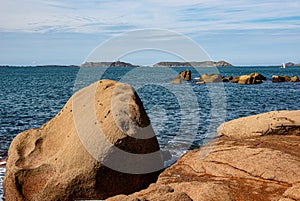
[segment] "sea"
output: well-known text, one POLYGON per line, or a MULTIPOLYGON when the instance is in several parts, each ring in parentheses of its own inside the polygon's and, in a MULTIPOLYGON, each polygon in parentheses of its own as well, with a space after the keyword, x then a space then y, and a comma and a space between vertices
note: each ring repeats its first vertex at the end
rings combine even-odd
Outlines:
MULTIPOLYGON (((223 122, 238 118, 276 110, 300 110, 300 82, 291 83, 287 82, 281 83, 272 83, 272 75, 300 76, 300 67, 290 66, 283 69, 278 66, 251 66, 229 67, 189 67, 163 68, 157 67, 121 68, 86 68, 57 66, 23 67, 1 66, 0 71, 0 159, 6 158, 9 146, 15 136, 19 133, 31 128, 38 128, 55 116, 74 93, 84 87, 98 80, 105 79, 110 79, 131 84, 141 99, 148 115, 159 142, 161 149, 170 152, 171 156, 165 164, 167 166, 173 163, 182 155, 189 150, 197 148, 213 138, 219 125, 223 122), (226 83, 196 84, 202 73, 218 73, 226 77, 243 75, 257 72, 268 78, 262 84, 252 85, 240 85, 230 82, 226 83), (172 79, 182 70, 192 70, 192 80, 176 84, 171 83, 172 79)), ((2 184, 6 169, 2 167, 0 171, 0 199, 4 199, 2 184)))

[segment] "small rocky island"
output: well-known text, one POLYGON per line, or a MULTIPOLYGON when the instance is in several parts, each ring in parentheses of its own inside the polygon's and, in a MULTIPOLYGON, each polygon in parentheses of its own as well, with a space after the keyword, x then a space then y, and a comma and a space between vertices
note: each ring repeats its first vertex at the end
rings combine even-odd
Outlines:
POLYGON ((289 62, 284 64, 287 66, 300 66, 300 63, 297 63, 289 62))
POLYGON ((233 65, 225 61, 220 61, 216 62, 214 61, 210 61, 194 62, 196 61, 188 62, 177 62, 161 61, 163 62, 159 62, 153 65, 153 67, 193 67, 218 67, 231 66, 233 65))
POLYGON ((86 62, 80 65, 80 67, 140 67, 137 65, 133 65, 133 64, 120 61, 116 61, 114 62, 86 62))

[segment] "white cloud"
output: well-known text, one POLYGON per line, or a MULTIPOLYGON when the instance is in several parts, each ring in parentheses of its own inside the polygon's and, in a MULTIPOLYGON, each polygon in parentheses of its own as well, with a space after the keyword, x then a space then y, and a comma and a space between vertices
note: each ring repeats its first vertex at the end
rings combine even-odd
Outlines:
POLYGON ((295 0, 278 1, 278 0, 255 1, 251 0, 233 0, 229 1, 219 0, 190 0, 186 1, 178 0, 147 0, 143 1, 125 0, 121 1, 77 0, 76 2, 69 0, 25 0, 0 0, 0 31, 27 32, 70 32, 112 34, 123 32, 128 30, 154 27, 169 29, 185 33, 195 34, 203 31, 210 32, 226 30, 271 30, 294 29, 299 30, 300 26, 299 17, 294 19, 292 17, 298 13, 300 6, 299 1, 295 0), (277 18, 282 18, 282 20, 272 20, 277 18))

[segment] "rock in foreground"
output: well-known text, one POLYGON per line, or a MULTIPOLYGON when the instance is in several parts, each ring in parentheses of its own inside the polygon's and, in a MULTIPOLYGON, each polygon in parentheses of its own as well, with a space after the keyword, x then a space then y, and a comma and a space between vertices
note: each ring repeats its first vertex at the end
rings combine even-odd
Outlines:
POLYGON ((104 80, 95 83, 79 91, 71 97, 62 110, 51 120, 38 129, 31 129, 21 133, 12 141, 8 154, 7 170, 3 186, 5 191, 6 200, 63 200, 86 199, 104 199, 111 196, 123 193, 132 193, 145 187, 156 180, 158 173, 155 172, 164 166, 159 151, 159 146, 148 117, 138 96, 131 86, 113 81, 104 80))
POLYGON ((163 200, 167 201, 178 200, 178 196, 182 196, 182 200, 187 200, 191 199, 195 201, 218 200, 226 201, 237 200, 257 200, 264 201, 275 200, 286 201, 299 200, 300 184, 300 111, 281 111, 277 112, 271 112, 239 119, 228 122, 219 127, 218 132, 218 137, 200 149, 189 152, 182 157, 172 166, 161 173, 157 182, 146 189, 128 196, 121 195, 107 199, 113 201, 119 200, 126 201, 133 200, 136 198, 148 200, 163 200))

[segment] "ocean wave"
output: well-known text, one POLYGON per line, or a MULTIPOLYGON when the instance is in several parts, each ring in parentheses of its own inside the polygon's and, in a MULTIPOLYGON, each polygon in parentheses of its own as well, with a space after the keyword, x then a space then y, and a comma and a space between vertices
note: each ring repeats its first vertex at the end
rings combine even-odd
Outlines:
POLYGON ((4 167, 0 167, 0 187, 1 185, 0 192, 0 201, 4 201, 4 192, 2 187, 4 176, 5 178, 6 168, 4 167))

